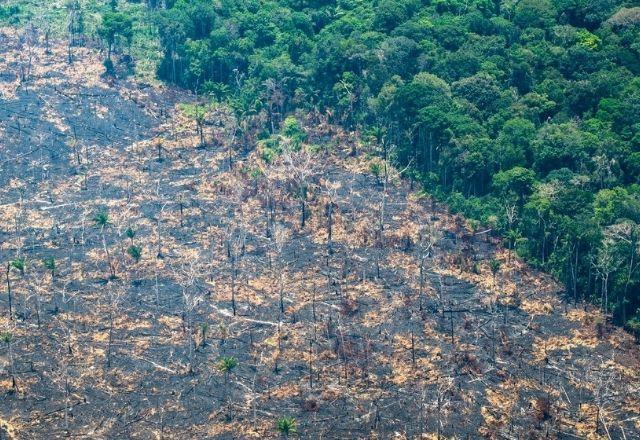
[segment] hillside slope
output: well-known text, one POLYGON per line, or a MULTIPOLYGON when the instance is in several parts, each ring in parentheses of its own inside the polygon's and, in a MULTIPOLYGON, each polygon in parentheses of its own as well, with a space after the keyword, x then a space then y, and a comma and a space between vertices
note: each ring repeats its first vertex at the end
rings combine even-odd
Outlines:
MULTIPOLYGON (((268 147, 241 149, 236 138, 238 122, 223 108, 215 109, 203 126, 209 145, 200 148, 196 125, 179 104, 194 99, 173 89, 102 80, 100 60, 88 49, 77 49, 75 64, 67 65, 64 46, 55 46, 48 56, 40 46, 33 49, 30 74, 19 80, 25 58, 12 31, 0 32, 0 261, 8 268, 0 302, 0 438, 276 438, 290 416, 301 438, 636 438, 640 437, 640 354, 629 334, 606 326, 598 312, 561 301, 558 287, 549 277, 532 271, 484 234, 473 235, 462 220, 413 191, 394 168, 368 153, 369 147, 309 116, 305 144, 266 161, 268 147)), ((283 146, 296 142, 283 137, 283 146)))

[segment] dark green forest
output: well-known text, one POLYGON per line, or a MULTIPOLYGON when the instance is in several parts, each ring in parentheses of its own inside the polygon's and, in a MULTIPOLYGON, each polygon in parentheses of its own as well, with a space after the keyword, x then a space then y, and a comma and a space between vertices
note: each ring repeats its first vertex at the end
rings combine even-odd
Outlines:
MULTIPOLYGON (((409 167, 406 176, 423 185, 425 191, 469 218, 478 228, 488 226, 512 249, 534 266, 551 273, 566 286, 567 296, 576 302, 591 301, 610 313, 613 321, 640 333, 640 9, 635 2, 612 0, 335 0, 148 0, 144 17, 155 25, 162 56, 157 72, 159 79, 187 88, 203 99, 228 103, 245 123, 238 127, 257 139, 266 139, 279 130, 288 114, 329 115, 330 121, 381 147, 381 153, 409 167)), ((136 20, 116 0, 112 0, 96 32, 109 50, 127 52, 136 20)))

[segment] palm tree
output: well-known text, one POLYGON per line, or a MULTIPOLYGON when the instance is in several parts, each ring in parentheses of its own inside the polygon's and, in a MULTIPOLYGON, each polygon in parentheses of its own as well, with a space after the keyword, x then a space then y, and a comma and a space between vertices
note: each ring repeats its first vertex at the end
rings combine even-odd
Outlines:
POLYGON ((231 373, 236 367, 238 363, 237 359, 235 357, 231 357, 223 356, 219 361, 218 366, 218 370, 224 373, 225 380, 224 385, 224 391, 225 399, 227 403, 227 417, 230 421, 232 417, 231 410, 231 401, 228 395, 228 380, 231 373))
POLYGON ((284 416, 277 421, 277 428, 279 432, 283 435, 285 439, 288 439, 290 435, 297 433, 296 424, 296 420, 293 418, 288 416, 284 416))
POLYGON ((228 380, 228 377, 233 370, 238 364, 237 358, 233 357, 223 356, 219 361, 218 366, 218 370, 225 374, 225 384, 228 380))
POLYGON ((110 254, 106 243, 105 228, 109 226, 111 223, 108 213, 105 211, 95 214, 92 220, 93 220, 95 227, 100 228, 101 236, 102 236, 103 248, 106 255, 110 271, 110 275, 111 279, 115 279, 116 277, 115 269, 112 263, 110 254))
POLYGON ((111 224, 110 218, 109 217, 108 212, 104 211, 94 215, 93 219, 92 219, 97 228, 98 227, 99 227, 103 228, 111 224))

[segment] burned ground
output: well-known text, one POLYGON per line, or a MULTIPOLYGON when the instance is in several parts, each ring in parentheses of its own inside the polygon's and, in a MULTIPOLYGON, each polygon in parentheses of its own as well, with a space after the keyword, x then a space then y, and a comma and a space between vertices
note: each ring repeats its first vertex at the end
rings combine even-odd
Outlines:
POLYGON ((1 35, 0 80, 0 253, 3 264, 23 258, 25 270, 9 264, 0 301, 0 331, 13 335, 0 349, 0 438, 276 438, 278 418, 293 416, 301 438, 638 438, 640 434, 640 356, 631 336, 608 326, 596 310, 562 301, 559 286, 548 276, 531 270, 486 234, 477 234, 462 220, 418 192, 353 137, 323 126, 309 117, 307 145, 266 162, 259 146, 240 147, 236 133, 239 122, 219 107, 205 124, 208 146, 199 146, 196 125, 178 105, 194 98, 179 91, 102 78, 100 62, 91 50, 78 48, 75 63, 68 65, 64 48, 55 46, 51 55, 34 46, 29 75, 21 79, 25 61, 15 34, 6 29, 1 35), (93 220, 97 213, 108 213, 109 223, 99 229, 93 220), (238 365, 224 373, 220 359, 234 358, 238 365), (47 257, 55 260, 53 272, 42 264, 47 257), (139 261, 127 251, 133 246, 141 250, 139 261))

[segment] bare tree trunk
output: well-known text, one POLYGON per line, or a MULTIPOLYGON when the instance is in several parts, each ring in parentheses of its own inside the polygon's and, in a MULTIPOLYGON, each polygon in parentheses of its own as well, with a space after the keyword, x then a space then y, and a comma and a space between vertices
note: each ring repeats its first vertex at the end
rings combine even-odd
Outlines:
POLYGON ((9 340, 7 344, 8 344, 9 359, 11 371, 12 387, 14 391, 17 391, 17 384, 15 376, 15 367, 13 351, 13 346, 11 340, 9 340))
POLYGON ((328 221, 327 228, 328 238, 327 243, 329 254, 331 254, 333 250, 332 249, 332 237, 333 215, 333 204, 330 200, 327 206, 327 211, 328 221))
POLYGON ((115 269, 112 263, 111 257, 106 241, 106 237, 104 231, 104 226, 102 226, 101 229, 101 233, 102 237, 103 247, 105 254, 106 255, 110 273, 112 279, 115 279, 116 277, 115 269))
POLYGON ((8 296, 8 300, 9 318, 11 320, 13 319, 12 314, 13 316, 12 309, 12 295, 10 279, 10 274, 11 264, 7 262, 6 276, 6 280, 8 296))
POLYGON ((113 304, 110 305, 109 322, 108 342, 107 359, 107 368, 111 368, 111 352, 112 346, 113 324, 113 304))
POLYGON ((313 342, 311 339, 309 342, 309 385, 310 389, 313 389, 313 342))
POLYGON ((236 268, 236 257, 234 254, 231 258, 232 265, 231 274, 231 297, 233 316, 236 316, 236 275, 237 277, 236 268))

